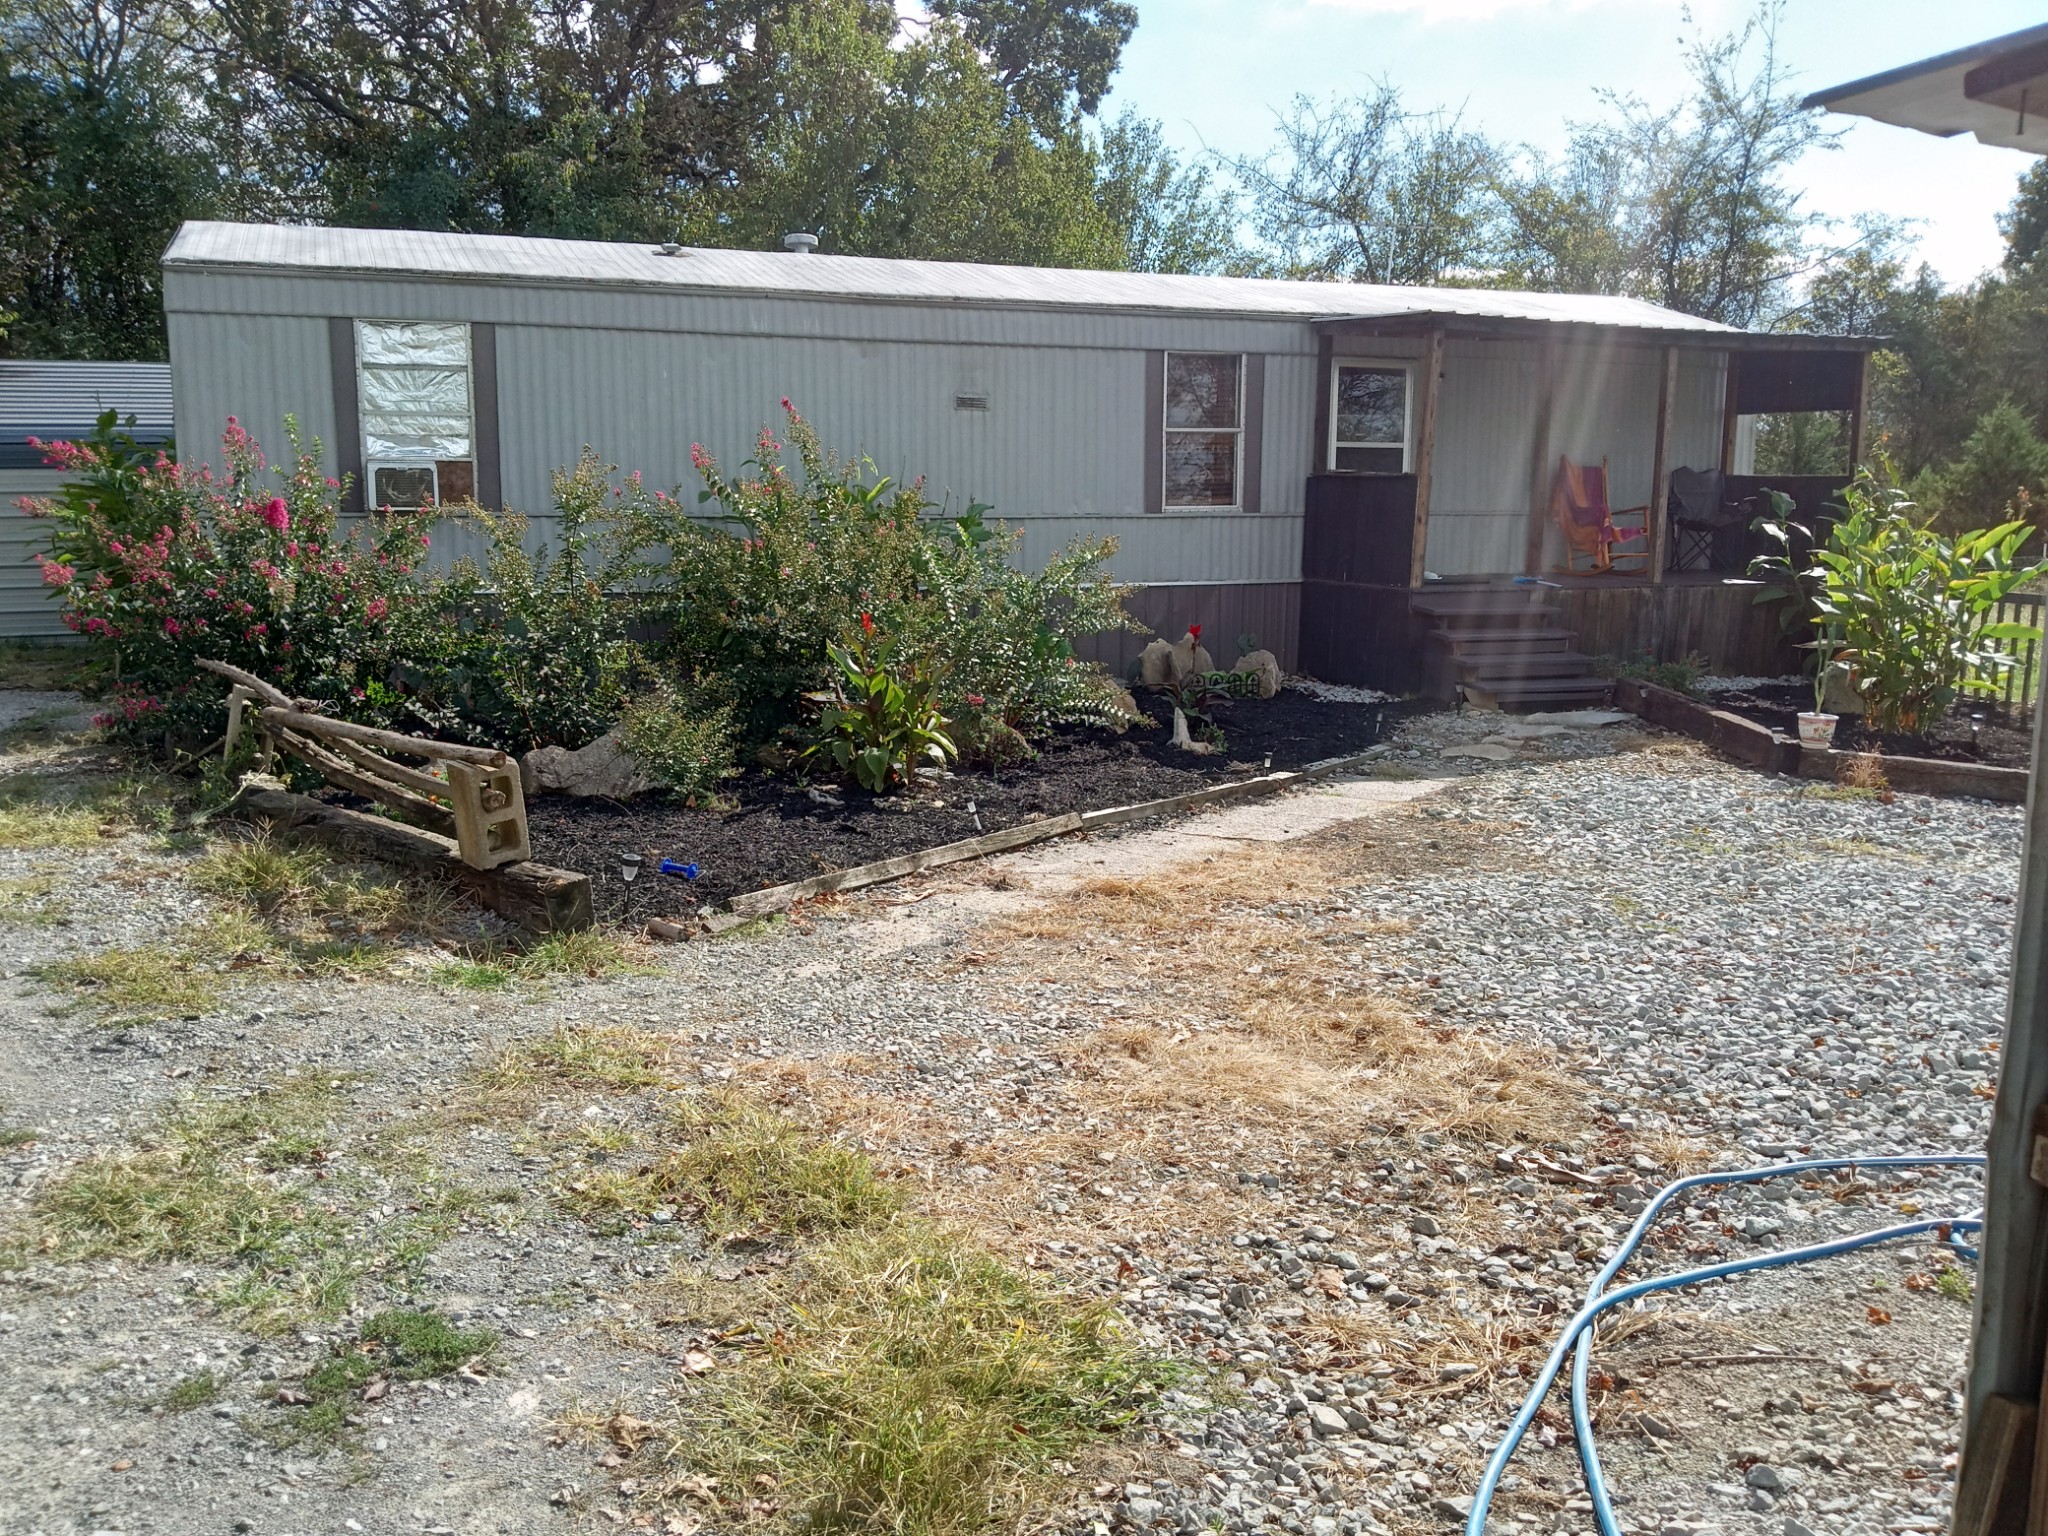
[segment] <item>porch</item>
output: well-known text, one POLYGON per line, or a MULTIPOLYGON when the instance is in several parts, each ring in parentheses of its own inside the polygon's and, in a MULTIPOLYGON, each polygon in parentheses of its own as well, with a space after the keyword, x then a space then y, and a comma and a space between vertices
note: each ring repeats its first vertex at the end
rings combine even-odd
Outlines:
POLYGON ((1719 673, 1771 676, 1798 669, 1799 654, 1781 628, 1779 605, 1757 603, 1757 588, 1740 580, 1768 543, 1751 525, 1769 509, 1768 490, 1792 496, 1800 522, 1825 523, 1848 474, 1757 475, 1745 472, 1756 419, 1780 413, 1840 412, 1849 465, 1862 460, 1868 344, 1859 340, 1766 337, 1720 332, 1655 343, 1624 335, 1546 336, 1533 345, 1446 346, 1462 333, 1447 326, 1404 340, 1345 321, 1326 338, 1328 389, 1344 390, 1346 370, 1386 367, 1346 359, 1403 348, 1414 356, 1413 448, 1404 473, 1353 473, 1339 467, 1346 399, 1326 402, 1304 502, 1300 651, 1302 669, 1331 680, 1450 699, 1460 693, 1510 707, 1589 701, 1607 692, 1594 667, 1598 657, 1676 660, 1697 652, 1719 673), (1550 512, 1559 461, 1602 466, 1619 525, 1637 530, 1614 548, 1614 568, 1597 572, 1568 545, 1550 512))

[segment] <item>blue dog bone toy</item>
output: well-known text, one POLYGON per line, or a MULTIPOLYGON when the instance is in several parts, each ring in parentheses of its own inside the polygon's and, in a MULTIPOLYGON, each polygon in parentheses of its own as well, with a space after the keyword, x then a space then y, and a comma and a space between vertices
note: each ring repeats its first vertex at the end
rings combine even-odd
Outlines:
POLYGON ((687 881, 693 881, 698 878, 700 871, 696 863, 681 863, 663 857, 658 866, 660 874, 679 875, 687 881))

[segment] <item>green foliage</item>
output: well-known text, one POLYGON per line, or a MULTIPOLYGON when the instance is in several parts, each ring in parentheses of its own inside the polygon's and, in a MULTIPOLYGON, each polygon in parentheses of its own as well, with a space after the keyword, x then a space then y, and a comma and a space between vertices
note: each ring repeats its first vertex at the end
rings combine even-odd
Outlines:
POLYGON ((924 759, 939 767, 958 754, 936 703, 937 682, 925 665, 915 660, 900 670, 893 665, 892 646, 875 636, 871 615, 861 614, 862 636, 849 645, 828 647, 837 675, 828 689, 806 696, 819 709, 799 762, 826 766, 876 794, 908 785, 924 759))
POLYGON ((1116 265, 1139 272, 1259 274, 1263 265, 1239 238, 1241 214, 1235 190, 1218 184, 1208 164, 1200 159, 1184 160, 1166 144, 1161 125, 1128 108, 1101 130, 1097 198, 1121 250, 1116 265))
POLYGON ((171 443, 143 445, 133 437, 134 416, 124 421, 111 409, 99 414, 92 434, 74 442, 41 444, 51 465, 64 471, 67 479, 45 503, 50 521, 45 558, 63 565, 75 576, 121 575, 121 560, 106 547, 111 539, 137 544, 156 534, 162 515, 150 476, 167 468, 176 455, 171 443))
POLYGON ((562 536, 558 547, 528 550, 525 519, 472 506, 463 515, 491 538, 490 552, 482 566, 465 557, 429 593, 429 600, 410 608, 402 651, 387 681, 405 694, 403 709, 442 735, 519 752, 553 744, 578 749, 602 735, 619 719, 640 666, 638 650, 626 634, 624 610, 606 590, 591 545, 611 490, 604 466, 587 449, 574 470, 556 471, 552 488, 562 536))
POLYGON ((2007 595, 2048 573, 2048 563, 2022 564, 2019 555, 2033 530, 2015 521, 1949 538, 1921 524, 1906 494, 1865 474, 1843 493, 1843 513, 1817 545, 1810 530, 1782 519, 1784 498, 1774 498, 1779 517, 1759 520, 1758 529, 1778 546, 1778 553, 1756 564, 1756 573, 1797 589, 1809 611, 1824 665, 1833 660, 1847 667, 1872 728, 1912 733, 1933 726, 1963 690, 1996 691, 1998 678, 2014 664, 2009 645, 2041 639, 2037 626, 1993 622, 1993 610, 2007 595))
POLYGON ((674 497, 628 484, 614 502, 620 577, 648 628, 661 634, 652 651, 681 692, 731 707, 741 739, 758 747, 796 723, 800 698, 845 683, 831 651, 863 640, 862 614, 890 638, 890 664, 902 677, 928 679, 934 705, 949 719, 973 710, 1018 732, 1035 732, 1065 720, 1121 718, 1113 680, 1074 659, 1067 635, 1134 627, 1121 605, 1126 591, 1103 574, 1114 543, 1078 540, 1033 574, 1011 565, 1017 536, 986 522, 978 505, 953 521, 930 518, 919 486, 898 487, 865 462, 847 464, 825 454, 804 418, 786 407, 788 436, 800 462, 801 478, 784 462, 783 444, 764 430, 748 474, 728 479, 701 449, 692 450, 705 484, 698 504, 717 503, 719 514, 703 519, 674 497))
POLYGON ((112 707, 98 722, 135 741, 197 744, 216 738, 222 730, 227 683, 195 669, 198 657, 223 660, 342 714, 388 718, 368 691, 391 675, 424 589, 412 573, 426 546, 433 512, 376 515, 343 532, 337 527, 341 486, 322 475, 317 442, 303 450, 291 422, 293 462, 281 473, 282 494, 270 494, 262 449, 231 417, 223 439, 224 477, 159 460, 112 470, 92 444, 55 445, 54 456, 88 491, 30 503, 31 515, 48 520, 53 557, 42 558, 44 581, 61 590, 65 622, 77 632, 106 643, 119 661, 112 707), (103 509, 88 494, 93 479, 117 474, 123 488, 116 505, 103 509))
POLYGON ((2008 399, 2002 399, 1979 419, 1954 462, 1927 471, 1913 483, 1913 494, 1934 526, 1950 532, 1981 528, 2012 517, 2031 521, 2032 505, 2048 493, 2048 447, 2027 416, 2008 399))
POLYGON ((732 770, 735 735, 732 706, 679 692, 665 683, 628 701, 621 721, 624 742, 642 772, 657 784, 685 796, 711 792, 732 770))
POLYGON ((1625 658, 1600 657, 1600 675, 1646 682, 1653 686, 1688 695, 1693 694, 1701 678, 1706 675, 1709 664, 1706 657, 1696 652, 1689 652, 1677 660, 1663 661, 1645 652, 1625 658))

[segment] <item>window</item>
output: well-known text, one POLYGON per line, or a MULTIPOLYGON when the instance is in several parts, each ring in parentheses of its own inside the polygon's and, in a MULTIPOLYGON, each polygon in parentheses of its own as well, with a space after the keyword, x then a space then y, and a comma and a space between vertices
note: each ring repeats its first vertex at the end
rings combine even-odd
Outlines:
POLYGON ((1366 473, 1399 474, 1408 471, 1410 368, 1407 364, 1340 361, 1334 364, 1329 438, 1330 470, 1366 473))
POLYGON ((475 495, 474 443, 469 328, 465 323, 358 322, 356 326, 358 395, 369 506, 408 509, 469 499, 475 495))
POLYGON ((1168 353, 1165 360, 1164 425, 1164 505, 1169 509, 1235 509, 1241 505, 1240 486, 1243 428, 1243 356, 1236 354, 1168 353))

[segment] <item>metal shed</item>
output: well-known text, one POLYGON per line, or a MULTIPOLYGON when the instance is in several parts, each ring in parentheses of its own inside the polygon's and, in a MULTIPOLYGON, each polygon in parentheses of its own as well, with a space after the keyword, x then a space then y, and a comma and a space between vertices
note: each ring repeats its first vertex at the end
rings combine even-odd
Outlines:
POLYGON ((62 476, 47 466, 43 452, 30 443, 80 437, 91 432, 99 415, 110 409, 135 418, 133 433, 139 441, 168 441, 174 425, 169 364, 53 361, 0 361, 0 637, 52 637, 68 635, 30 557, 40 552, 39 524, 24 516, 17 503, 24 497, 48 495, 58 487, 62 476))
MULTIPOLYGON (((1353 611, 1397 607, 1429 576, 1478 582, 1558 565, 1565 554, 1543 518, 1556 457, 1609 465, 1618 504, 1660 504, 1670 469, 1733 467, 1731 355, 1819 348, 1848 358, 1860 382, 1860 344, 1758 337, 1626 298, 1062 270, 412 232, 192 223, 164 256, 166 306, 184 454, 199 458, 232 414, 279 458, 287 417, 375 498, 464 493, 527 513, 547 537, 551 474, 586 447, 659 485, 693 482, 692 443, 736 465, 788 396, 837 451, 864 454, 892 477, 923 476, 936 502, 985 501, 1023 533, 1023 558, 1037 562, 1079 533, 1115 536, 1119 576, 1146 585, 1136 611, 1161 629, 1198 620, 1223 635, 1250 633, 1295 666, 1305 600, 1304 538, 1316 509, 1372 546, 1374 570, 1327 581, 1340 635, 1353 611)), ((1340 645, 1319 663, 1324 674, 1369 682, 1385 647, 1340 645)))

